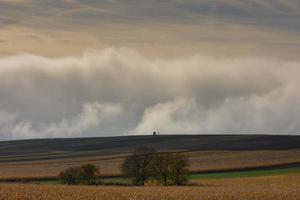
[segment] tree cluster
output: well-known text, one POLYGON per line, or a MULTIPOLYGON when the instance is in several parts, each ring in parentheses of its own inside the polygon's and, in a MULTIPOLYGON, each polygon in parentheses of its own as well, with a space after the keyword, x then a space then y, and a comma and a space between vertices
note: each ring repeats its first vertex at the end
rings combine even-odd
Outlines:
POLYGON ((126 158, 122 166, 123 174, 131 180, 132 184, 141 186, 145 184, 149 180, 154 180, 158 182, 163 185, 183 185, 187 183, 188 179, 188 172, 187 168, 188 164, 188 160, 186 156, 182 154, 166 153, 158 153, 154 150, 149 148, 143 148, 141 149, 137 149, 133 154, 126 158))
POLYGON ((81 184, 88 185, 92 185, 97 183, 97 181, 99 174, 99 169, 95 166, 91 164, 86 164, 79 167, 70 167, 63 171, 59 174, 59 179, 60 179, 62 183, 72 185, 81 184))

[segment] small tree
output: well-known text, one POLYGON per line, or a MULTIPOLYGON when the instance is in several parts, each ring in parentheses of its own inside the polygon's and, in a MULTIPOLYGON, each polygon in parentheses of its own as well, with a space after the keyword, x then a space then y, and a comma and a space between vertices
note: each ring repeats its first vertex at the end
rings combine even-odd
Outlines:
POLYGON ((151 175, 151 164, 153 157, 155 153, 155 150, 151 148, 141 148, 136 150, 135 150, 133 154, 125 159, 125 160, 122 166, 122 171, 125 176, 130 178, 132 182, 132 184, 137 185, 144 185, 151 175))
POLYGON ((186 155, 182 154, 173 154, 170 159, 171 159, 170 166, 170 178, 173 185, 183 185, 187 183, 188 181, 188 168, 187 170, 188 164, 188 158, 186 155))
POLYGON ((182 154, 181 154, 162 153, 164 154, 156 154, 151 165, 151 170, 152 168, 154 178, 159 181, 162 185, 182 185, 187 183, 188 179, 188 172, 187 168, 188 164, 188 160, 186 156, 182 154))
POLYGON ((99 174, 99 171, 97 167, 91 164, 86 164, 79 167, 70 167, 63 171, 59 174, 59 178, 61 181, 63 183, 71 185, 80 184, 86 184, 88 185, 95 184, 97 179, 97 175, 99 174))
POLYGON ((72 185, 78 184, 79 182, 79 178, 81 174, 81 168, 79 167, 70 167, 60 173, 59 175, 59 179, 60 179, 62 183, 72 185))
POLYGON ((96 183, 97 178, 99 174, 99 169, 95 166, 91 164, 86 164, 82 166, 81 167, 81 172, 80 176, 81 176, 80 178, 82 183, 84 184, 91 185, 96 183))
POLYGON ((173 155, 169 154, 165 153, 166 154, 156 154, 151 165, 152 172, 155 179, 157 180, 162 184, 166 186, 169 182, 171 174, 171 162, 173 161, 172 156, 173 155))

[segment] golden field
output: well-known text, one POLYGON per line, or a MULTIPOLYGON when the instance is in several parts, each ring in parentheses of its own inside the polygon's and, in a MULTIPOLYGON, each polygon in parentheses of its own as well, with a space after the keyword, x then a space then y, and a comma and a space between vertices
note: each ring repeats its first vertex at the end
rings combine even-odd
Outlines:
MULTIPOLYGON (((274 166, 283 164, 300 163, 300 150, 273 150, 271 151, 198 151, 186 152, 190 159, 190 165, 189 167, 190 171, 195 172, 214 170, 239 169, 253 167, 274 166)), ((91 163, 99 166, 102 176, 120 175, 120 167, 124 159, 127 154, 116 154, 112 155, 86 156, 61 159, 46 159, 46 157, 40 160, 20 161, 17 162, 12 160, 8 162, 0 162, 0 179, 19 178, 23 178, 30 177, 34 178, 43 177, 55 177, 61 171, 70 166, 78 166, 87 163, 91 163)))
POLYGON ((251 200, 255 199, 264 200, 300 200, 300 192, 299 188, 300 182, 300 175, 286 175, 284 176, 279 176, 252 178, 225 179, 219 180, 206 180, 193 182, 194 186, 176 187, 160 187, 156 186, 136 187, 111 187, 103 186, 99 187, 95 186, 73 186, 51 185, 7 184, 0 184, 0 200, 169 200, 173 199, 180 200, 211 200, 215 199, 222 200, 251 200))

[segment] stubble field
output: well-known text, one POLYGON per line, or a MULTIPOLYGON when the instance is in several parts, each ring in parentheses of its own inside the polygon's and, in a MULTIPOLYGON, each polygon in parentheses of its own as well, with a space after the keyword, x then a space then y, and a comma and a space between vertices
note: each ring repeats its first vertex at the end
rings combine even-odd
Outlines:
POLYGON ((221 200, 245 200, 249 199, 272 200, 300 200, 300 192, 299 188, 300 182, 300 175, 294 175, 290 175, 266 177, 248 178, 208 180, 200 180, 193 182, 194 186, 176 187, 159 187, 155 186, 137 187, 120 187, 74 186, 52 185, 11 184, 0 184, 0 200, 84 200, 167 200, 175 199, 180 200, 212 200, 216 199, 221 200))

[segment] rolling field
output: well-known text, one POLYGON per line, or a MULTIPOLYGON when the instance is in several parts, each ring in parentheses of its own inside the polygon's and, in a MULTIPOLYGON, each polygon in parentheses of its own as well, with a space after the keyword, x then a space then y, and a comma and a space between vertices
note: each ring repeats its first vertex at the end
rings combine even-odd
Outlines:
POLYGON ((173 199, 194 200, 202 199, 208 200, 212 199, 235 200, 259 199, 282 200, 300 200, 300 141, 298 136, 251 136, 162 136, 101 138, 38 140, 32 140, 0 142, 0 194, 0 200, 79 200, 83 199, 90 200, 169 200, 173 199), (172 187, 148 186, 144 187, 106 186, 73 186, 59 185, 56 177, 59 172, 70 166, 79 166, 86 163, 91 163, 99 166, 104 183, 124 183, 128 181, 121 177, 120 167, 125 157, 129 155, 135 147, 151 146, 156 148, 161 152, 174 152, 186 154, 190 162, 189 169, 192 173, 189 186, 179 187, 172 187), (27 184, 17 183, 28 180, 27 184), (16 183, 5 183, 10 181, 16 181, 16 183))
POLYGON ((251 169, 261 167, 271 167, 285 165, 300 164, 300 136, 278 136, 256 135, 197 135, 177 136, 172 135, 168 136, 139 136, 96 138, 47 139, 11 141, 0 142, 0 179, 29 178, 53 178, 61 171, 70 166, 78 166, 88 162, 99 166, 102 176, 120 176, 120 167, 125 157, 130 154, 134 148, 147 146, 156 148, 161 151, 174 151, 183 153, 188 155, 190 162, 189 168, 191 172, 227 171, 245 169, 251 169))
MULTIPOLYGON (((206 151, 184 152, 189 156, 190 162, 189 168, 191 172, 213 172, 249 169, 261 167, 269 167, 299 163, 300 163, 300 150, 283 150, 279 151, 206 151)), ((0 163, 0 179, 29 178, 40 178, 55 177, 61 171, 70 166, 78 166, 88 162, 99 166, 100 170, 102 176, 117 176, 121 175, 120 168, 124 158, 128 154, 116 154, 118 155, 92 156, 80 157, 64 159, 57 159, 33 161, 6 162, 0 163)))
POLYGON ((212 200, 216 199, 220 200, 248 200, 252 199, 271 200, 300 200, 300 192, 299 188, 300 182, 300 175, 292 175, 284 175, 268 177, 248 178, 227 179, 209 180, 198 180, 193 182, 194 186, 176 187, 160 187, 156 186, 136 187, 107 187, 103 186, 99 187, 93 186, 73 186, 51 185, 14 184, 0 184, 0 200, 30 200, 34 199, 45 200, 79 200, 83 199, 90 200, 144 200, 169 200, 173 199, 184 200, 212 200))

